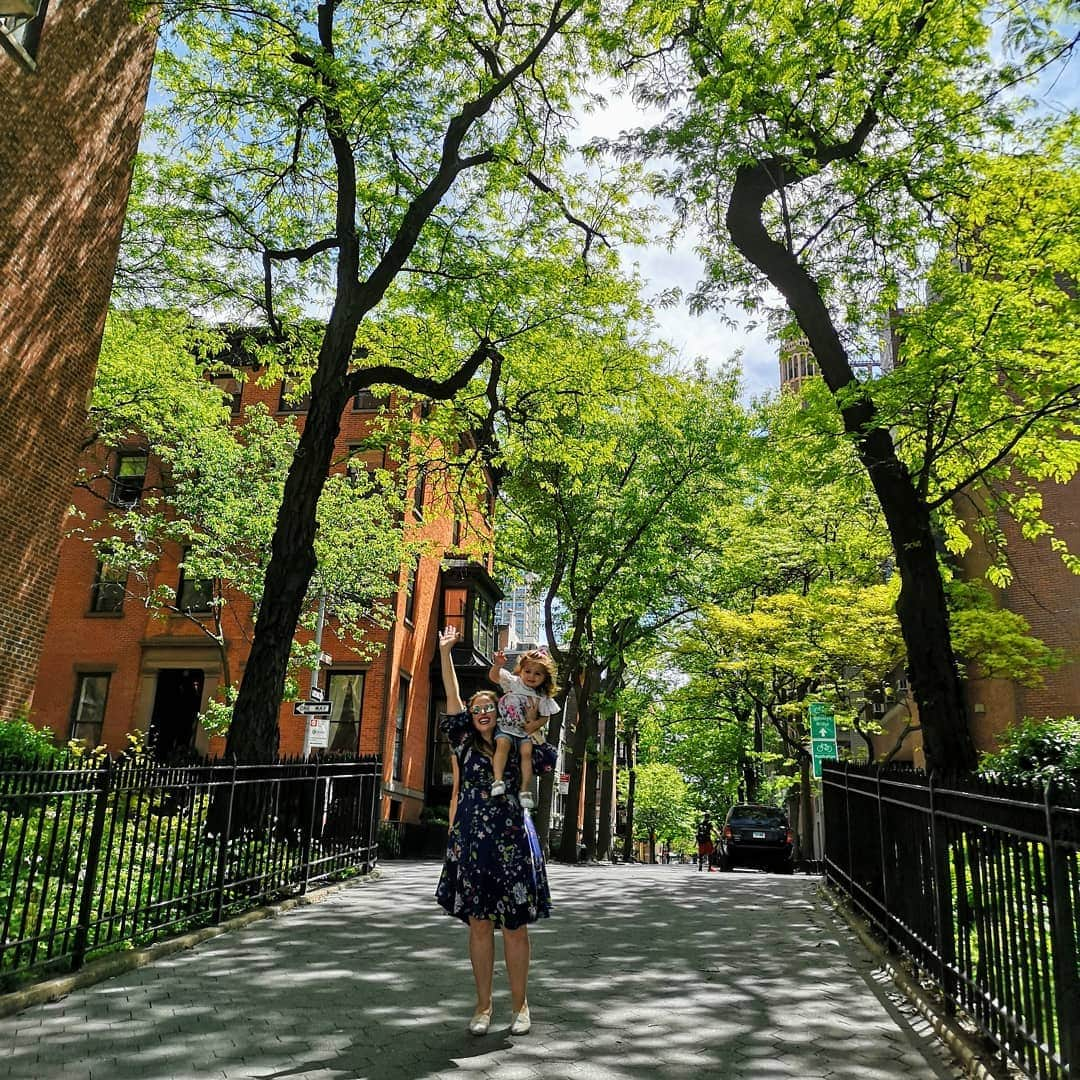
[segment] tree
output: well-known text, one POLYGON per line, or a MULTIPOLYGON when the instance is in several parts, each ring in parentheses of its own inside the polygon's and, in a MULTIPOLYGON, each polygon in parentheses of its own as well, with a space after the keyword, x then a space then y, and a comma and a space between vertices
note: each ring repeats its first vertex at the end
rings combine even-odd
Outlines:
MULTIPOLYGON (((956 209, 988 182, 979 150, 1022 148, 1026 136, 1015 128, 1023 104, 1007 93, 1024 79, 1067 56, 1075 43, 1055 31, 1051 5, 982 9, 954 0, 889 0, 871 10, 857 5, 787 0, 767 8, 738 0, 724 5, 673 12, 669 4, 642 4, 635 12, 651 48, 633 42, 625 53, 626 64, 638 73, 638 94, 669 109, 664 122, 630 140, 630 150, 671 159, 673 166, 657 186, 674 197, 684 218, 700 226, 707 271, 695 299, 701 305, 735 297, 750 310, 759 308, 766 283, 778 289, 809 342, 846 432, 871 480, 891 538, 901 582, 897 606, 929 765, 971 769, 975 764, 951 642, 948 610, 937 558, 932 502, 919 474, 899 450, 873 385, 857 380, 851 357, 897 299, 901 269, 917 273, 922 252, 963 245, 974 234, 956 209), (1006 55, 999 63, 990 55, 991 24, 997 18, 1006 55)), ((1075 366, 1070 380, 1068 353, 1020 351, 1029 370, 1047 362, 1057 372, 1050 389, 1033 379, 1014 385, 996 374, 997 355, 969 385, 1013 421, 984 428, 996 448, 973 459, 952 488, 957 492, 1008 457, 1022 474, 1027 462, 1013 453, 1023 432, 1060 423, 1064 410, 1076 404, 1075 366)), ((928 447, 939 450, 940 424, 952 415, 947 407, 926 434, 928 447)), ((1036 277, 1054 276, 1039 254, 1036 277)), ((1042 225, 1026 233, 1029 243, 1045 236, 1042 225)), ((961 350, 952 354, 958 366, 972 359, 961 350)))
MULTIPOLYGON (((293 419, 275 419, 260 407, 250 407, 241 421, 232 422, 221 391, 208 378, 221 368, 196 356, 201 351, 216 355, 221 340, 177 318, 150 312, 128 314, 113 312, 108 318, 90 415, 99 460, 112 461, 111 451, 133 445, 150 448, 163 483, 145 488, 132 506, 109 503, 108 470, 84 470, 79 483, 102 498, 101 514, 81 523, 78 529, 131 596, 158 613, 185 617, 219 648, 226 701, 233 691, 227 636, 249 637, 250 617, 261 608, 275 519, 287 473, 299 440, 293 419), (179 596, 174 583, 160 584, 159 565, 166 551, 179 555, 185 580, 194 584, 192 597, 179 596)), ((336 475, 325 484, 318 508, 317 563, 305 609, 310 614, 321 597, 333 617, 330 630, 354 648, 362 648, 367 628, 387 624, 390 581, 416 545, 407 542, 397 518, 402 502, 392 486, 365 472, 354 476, 336 475)), ((290 637, 293 664, 313 662, 290 637)))
POLYGON ((686 784, 679 772, 674 766, 660 763, 638 765, 637 771, 637 792, 635 800, 635 836, 649 843, 649 863, 656 863, 656 840, 672 843, 685 841, 692 835, 695 810, 689 802, 686 784))
MULTIPOLYGON (((595 763, 589 752, 596 735, 596 708, 618 690, 630 648, 698 602, 700 577, 695 555, 711 543, 710 516, 737 455, 745 417, 735 403, 735 384, 729 375, 681 377, 645 373, 619 397, 580 417, 568 416, 545 437, 506 442, 504 453, 507 469, 498 521, 498 558, 510 571, 534 573, 547 584, 545 602, 549 644, 565 686, 573 687, 576 721, 568 758, 571 778, 567 804, 576 807, 584 789, 586 801, 585 841, 590 857, 594 849, 595 763)), ((574 830, 564 828, 562 858, 576 860, 574 830)))
MULTIPOLYGON (((508 339, 491 333, 492 303, 502 271, 540 252, 559 251, 568 289, 591 271, 587 255, 604 221, 587 209, 576 212, 559 192, 564 146, 561 120, 589 62, 579 2, 401 6, 380 0, 358 5, 282 6, 270 0, 213 6, 181 0, 166 5, 157 73, 164 104, 154 119, 155 153, 144 158, 127 239, 123 284, 238 322, 258 321, 270 330, 269 360, 310 386, 310 404, 278 508, 252 647, 235 708, 227 749, 243 760, 267 760, 277 755, 277 712, 293 636, 316 565, 317 513, 343 408, 354 393, 372 385, 394 386, 431 399, 448 400, 484 368, 497 381, 508 339), (571 232, 582 238, 572 256, 564 242, 571 232), (323 313, 313 333, 312 308, 323 313)), ((499 310, 516 310, 520 326, 545 297, 540 291, 499 301, 499 310)))

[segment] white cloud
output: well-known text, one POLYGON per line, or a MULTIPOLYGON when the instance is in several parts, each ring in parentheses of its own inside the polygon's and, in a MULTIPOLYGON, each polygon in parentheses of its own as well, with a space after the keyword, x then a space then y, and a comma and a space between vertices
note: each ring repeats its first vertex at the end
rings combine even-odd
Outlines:
MULTIPOLYGON (((644 203, 642 209, 656 216, 655 241, 648 245, 626 249, 622 254, 627 266, 637 266, 651 298, 676 289, 684 298, 674 306, 655 309, 660 335, 673 346, 677 360, 687 363, 702 357, 712 368, 740 353, 746 399, 778 387, 779 378, 776 345, 768 340, 764 326, 751 327, 751 320, 738 308, 695 315, 689 311, 686 298, 704 275, 701 261, 694 251, 695 236, 690 232, 677 237, 670 248, 661 235, 668 223, 670 208, 662 204, 644 203)), ((608 90, 605 106, 589 111, 582 109, 577 114, 576 142, 583 145, 597 138, 609 139, 660 120, 661 111, 641 109, 627 95, 608 90)))

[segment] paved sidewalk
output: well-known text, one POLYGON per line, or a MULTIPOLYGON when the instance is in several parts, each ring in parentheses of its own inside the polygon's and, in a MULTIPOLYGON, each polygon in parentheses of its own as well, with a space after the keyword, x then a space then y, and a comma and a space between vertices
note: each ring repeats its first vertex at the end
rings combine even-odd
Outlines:
POLYGON ((501 960, 497 963, 495 1021, 489 1036, 475 1039, 464 1030, 473 1005, 465 928, 437 909, 431 898, 439 867, 433 863, 386 863, 379 880, 351 885, 321 903, 291 911, 46 1005, 0 1020, 0 1076, 30 1080, 239 1080, 243 1078, 402 1080, 475 1077, 493 1080, 599 1080, 723 1078, 727 1080, 952 1078, 959 1075, 935 1039, 890 999, 891 985, 875 978, 869 957, 819 901, 814 879, 745 873, 705 874, 686 866, 550 867, 556 913, 534 930, 530 995, 534 1024, 530 1036, 509 1039, 509 1001, 501 960))

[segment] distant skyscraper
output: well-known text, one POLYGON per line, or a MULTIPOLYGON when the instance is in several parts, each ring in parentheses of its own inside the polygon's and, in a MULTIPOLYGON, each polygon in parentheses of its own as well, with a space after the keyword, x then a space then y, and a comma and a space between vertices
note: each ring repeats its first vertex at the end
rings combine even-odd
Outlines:
POLYGON ((815 359, 808 342, 800 335, 793 338, 786 338, 781 341, 779 354, 780 380, 781 389, 795 391, 800 389, 805 379, 819 375, 815 359))
POLYGON ((525 584, 508 589, 506 598, 497 605, 495 619, 496 625, 509 625, 509 639, 508 646, 512 648, 518 642, 541 643, 542 614, 539 599, 532 593, 533 585, 525 584))
MULTIPOLYGON (((781 340, 779 352, 780 386, 782 390, 798 392, 807 378, 818 377, 820 372, 810 345, 800 333, 793 337, 786 337, 781 340)), ((857 380, 864 381, 885 370, 884 360, 877 364, 872 360, 849 355, 848 362, 857 380)))

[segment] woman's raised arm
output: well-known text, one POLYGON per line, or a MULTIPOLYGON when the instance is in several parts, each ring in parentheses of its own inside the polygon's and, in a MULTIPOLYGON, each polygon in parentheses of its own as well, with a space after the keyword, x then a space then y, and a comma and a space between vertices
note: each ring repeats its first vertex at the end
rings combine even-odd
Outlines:
POLYGON ((442 679, 446 695, 446 708, 447 714, 460 713, 465 707, 460 694, 460 690, 455 670, 453 665, 451 653, 453 646, 459 639, 460 635, 456 627, 450 626, 440 632, 438 638, 442 679))

